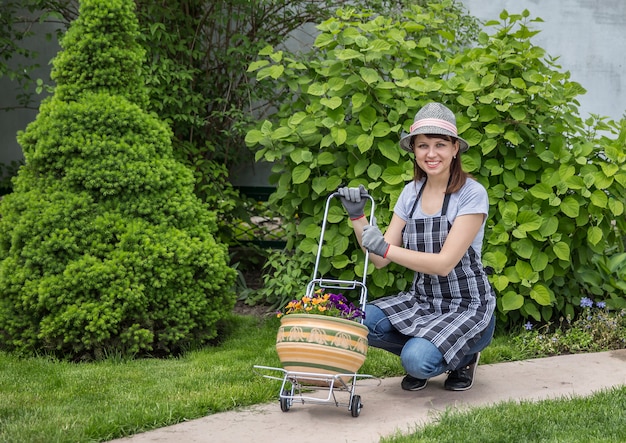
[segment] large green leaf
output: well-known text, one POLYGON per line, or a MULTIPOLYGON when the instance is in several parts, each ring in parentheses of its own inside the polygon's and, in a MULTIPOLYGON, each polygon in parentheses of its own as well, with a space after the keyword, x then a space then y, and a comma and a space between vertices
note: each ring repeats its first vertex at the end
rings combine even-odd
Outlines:
POLYGON ((579 214, 580 206, 577 200, 571 196, 567 196, 562 200, 560 208, 563 213, 569 217, 576 218, 579 214))
POLYGON ((308 165, 302 164, 295 167, 292 173, 292 180, 294 184, 300 184, 306 182, 310 176, 311 171, 308 165))
POLYGON ((554 244, 552 248, 555 255, 560 259, 565 261, 569 261, 570 259, 570 249, 568 245, 564 242, 558 242, 554 244))
POLYGON ((521 295, 513 291, 508 291, 504 293, 501 299, 502 301, 502 308, 504 312, 518 310, 523 306, 524 302, 524 297, 521 295))
POLYGON ((382 176, 383 181, 388 184, 392 185, 396 185, 404 182, 404 171, 402 167, 396 166, 392 166, 384 169, 382 176))
POLYGON ((517 227, 518 230, 525 232, 538 230, 541 226, 543 222, 543 218, 536 213, 532 211, 521 211, 518 216, 517 219, 518 226, 517 227))
POLYGON ((549 288, 541 283, 535 283, 531 289, 530 294, 531 298, 536 301, 539 305, 546 306, 552 305, 553 297, 549 288))

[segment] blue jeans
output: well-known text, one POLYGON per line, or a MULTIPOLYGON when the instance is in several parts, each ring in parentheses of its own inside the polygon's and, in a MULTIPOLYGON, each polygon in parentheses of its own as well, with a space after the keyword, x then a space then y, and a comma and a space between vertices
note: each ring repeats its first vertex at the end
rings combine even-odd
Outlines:
POLYGON ((423 338, 406 336, 397 331, 392 325, 383 311, 376 306, 367 303, 365 311, 366 315, 364 323, 369 329, 368 339, 369 345, 386 350, 400 356, 403 367, 411 376, 421 379, 427 379, 441 374, 445 372, 466 366, 472 362, 476 354, 488 346, 492 339, 495 328, 495 315, 491 320, 487 329, 476 344, 471 347, 467 355, 461 359, 460 363, 456 368, 449 367, 438 348, 429 341, 423 338))

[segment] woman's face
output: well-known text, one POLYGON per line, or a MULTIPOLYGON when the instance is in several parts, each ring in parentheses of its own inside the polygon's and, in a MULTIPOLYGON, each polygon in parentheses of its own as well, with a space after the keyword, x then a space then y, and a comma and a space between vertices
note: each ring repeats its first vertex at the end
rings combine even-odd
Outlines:
POLYGON ((458 154, 459 147, 457 142, 449 141, 443 138, 436 137, 432 138, 422 134, 413 137, 413 150, 417 164, 428 176, 435 176, 441 174, 448 174, 454 157, 458 154))

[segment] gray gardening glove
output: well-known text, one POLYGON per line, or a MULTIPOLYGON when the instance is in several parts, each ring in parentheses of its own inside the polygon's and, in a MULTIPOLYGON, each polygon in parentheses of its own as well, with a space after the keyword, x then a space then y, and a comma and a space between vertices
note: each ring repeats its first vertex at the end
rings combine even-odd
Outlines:
POLYGON ((388 250, 390 246, 385 240, 382 233, 379 228, 375 225, 367 225, 363 227, 362 240, 362 244, 369 252, 385 258, 387 254, 388 250))
POLYGON ((364 216, 364 209, 367 199, 368 193, 364 186, 360 185, 359 187, 340 187, 337 191, 340 196, 341 202, 349 215, 350 219, 355 220, 364 216))

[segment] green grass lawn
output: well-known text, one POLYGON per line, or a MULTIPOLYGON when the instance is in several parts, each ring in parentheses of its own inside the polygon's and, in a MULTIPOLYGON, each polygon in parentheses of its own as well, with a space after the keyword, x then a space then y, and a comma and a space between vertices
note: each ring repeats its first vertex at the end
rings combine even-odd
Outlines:
MULTIPOLYGON (((59 362, 45 357, 21 359, 0 352, 0 442, 71 442, 104 441, 244 406, 276 400, 280 382, 266 379, 255 372, 252 365, 280 366, 274 347, 278 321, 273 318, 264 320, 254 317, 235 316, 228 336, 221 345, 187 353, 180 358, 123 360, 113 356, 103 361, 88 363, 59 362)), ((538 417, 545 415, 547 423, 540 428, 555 431, 540 439, 527 441, 626 441, 626 435, 609 433, 617 419, 626 424, 624 417, 626 390, 602 394, 592 400, 578 400, 517 405, 509 404, 493 409, 483 409, 467 414, 454 413, 443 416, 439 424, 429 426, 414 436, 392 441, 469 441, 453 432, 465 428, 480 430, 494 428, 486 438, 473 441, 505 441, 505 430, 539 427, 538 417), (581 423, 568 434, 583 439, 571 440, 560 436, 556 427, 547 422, 557 414, 566 422, 581 423), (613 435, 621 436, 622 440, 614 440, 613 435)), ((378 349, 371 349, 360 372, 382 377, 402 375, 403 371, 398 358, 378 349)), ((481 355, 481 362, 486 364, 527 358, 528 354, 508 337, 498 337, 481 355)))
POLYGON ((493 406, 473 408, 464 412, 446 412, 433 423, 429 424, 410 435, 396 436, 382 439, 386 443, 414 443, 418 442, 439 443, 496 443, 511 443, 548 442, 555 443, 626 442, 626 386, 597 393, 593 396, 566 400, 546 400, 538 402, 504 402, 493 406))

